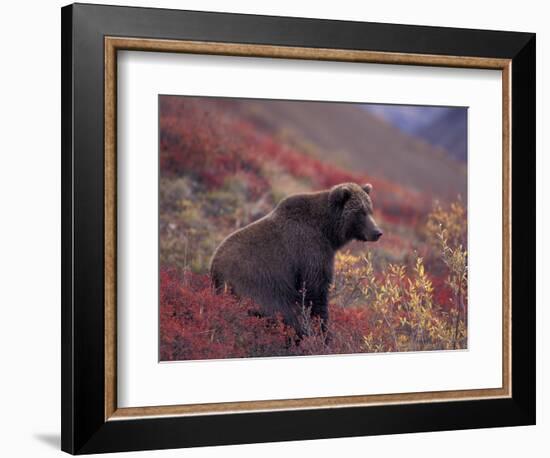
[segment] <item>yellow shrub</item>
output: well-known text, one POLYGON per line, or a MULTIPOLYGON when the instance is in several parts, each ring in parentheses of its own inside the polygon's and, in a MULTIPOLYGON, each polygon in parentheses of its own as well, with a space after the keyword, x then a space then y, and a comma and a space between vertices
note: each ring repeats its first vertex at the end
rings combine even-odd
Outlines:
POLYGON ((341 306, 365 308, 369 311, 369 331, 363 336, 365 352, 411 351, 466 348, 467 339, 466 309, 467 301, 467 252, 462 245, 466 240, 466 212, 460 200, 446 209, 436 204, 428 217, 426 232, 430 238, 430 242, 445 268, 444 277, 437 283, 444 291, 436 292, 432 281, 439 278, 439 272, 428 272, 422 257, 416 256, 414 264, 409 268, 405 265, 387 263, 380 272, 375 272, 372 253, 365 255, 357 255, 347 251, 337 254, 335 262, 335 278, 331 291, 331 301, 341 306), (442 303, 436 301, 436 295, 442 303))

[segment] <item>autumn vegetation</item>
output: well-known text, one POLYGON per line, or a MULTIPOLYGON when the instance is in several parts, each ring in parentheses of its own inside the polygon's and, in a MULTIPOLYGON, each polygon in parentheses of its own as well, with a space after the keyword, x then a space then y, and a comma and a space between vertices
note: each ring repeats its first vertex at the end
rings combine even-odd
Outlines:
POLYGON ((363 176, 334 161, 329 163, 305 141, 267 131, 249 119, 228 100, 162 96, 160 102, 160 360, 175 360, 303 355, 464 349, 467 345, 467 216, 465 206, 458 195, 451 201, 435 198, 377 176, 363 176), (208 265, 214 249, 228 234, 268 213, 280 199, 295 192, 322 189, 347 181, 374 183, 375 218, 386 234, 377 244, 352 243, 337 255, 334 280, 330 293, 328 340, 324 336, 319 322, 310 316, 307 304, 299 304, 307 335, 298 341, 292 328, 286 327, 280 317, 260 317, 256 305, 245 298, 239 299, 227 294, 213 294, 208 275, 208 265))

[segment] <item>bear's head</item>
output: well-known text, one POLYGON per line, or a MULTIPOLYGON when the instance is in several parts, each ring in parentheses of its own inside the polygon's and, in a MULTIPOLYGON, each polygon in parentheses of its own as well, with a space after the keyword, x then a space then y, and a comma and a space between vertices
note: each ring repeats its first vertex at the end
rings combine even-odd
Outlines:
POLYGON ((374 242, 378 240, 383 234, 373 217, 373 207, 370 195, 372 188, 372 184, 366 184, 362 186, 352 183, 345 183, 334 186, 329 193, 329 203, 335 223, 335 234, 340 245, 343 245, 351 240, 368 241, 374 242))

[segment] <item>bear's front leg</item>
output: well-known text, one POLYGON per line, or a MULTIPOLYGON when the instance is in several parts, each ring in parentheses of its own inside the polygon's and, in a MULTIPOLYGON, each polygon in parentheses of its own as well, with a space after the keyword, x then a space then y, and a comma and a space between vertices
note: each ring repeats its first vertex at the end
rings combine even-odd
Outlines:
POLYGON ((305 335, 311 335, 317 333, 313 327, 314 319, 318 317, 320 320, 321 331, 324 336, 327 332, 329 315, 328 304, 329 288, 332 280, 331 269, 326 267, 329 263, 322 259, 315 260, 310 258, 307 263, 301 270, 297 276, 296 286, 300 297, 299 306, 302 327, 305 335))
POLYGON ((314 288, 313 285, 308 286, 308 282, 302 282, 300 287, 297 291, 297 298, 295 301, 295 310, 296 316, 292 324, 297 332, 299 339, 305 336, 310 336, 315 334, 314 322, 316 317, 320 317, 323 333, 326 326, 326 320, 328 319, 327 292, 318 288, 314 288))
POLYGON ((324 287, 324 286, 313 292, 310 300, 312 305, 311 309, 311 313, 312 317, 319 317, 321 321, 321 329, 322 333, 326 336, 328 325, 329 314, 328 309, 328 287, 324 287))

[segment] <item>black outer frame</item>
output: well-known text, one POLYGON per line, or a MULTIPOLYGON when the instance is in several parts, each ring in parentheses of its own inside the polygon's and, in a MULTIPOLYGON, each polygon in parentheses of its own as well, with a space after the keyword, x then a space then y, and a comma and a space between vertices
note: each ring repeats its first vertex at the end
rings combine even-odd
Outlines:
POLYGON ((75 454, 356 436, 535 424, 535 238, 535 34, 524 33, 310 19, 79 4, 62 7, 62 372, 62 450, 75 454), (104 421, 104 59, 104 38, 112 36, 226 42, 276 45, 512 59, 512 227, 521 227, 521 231, 512 231, 512 398, 505 399, 444 402, 305 410, 104 421))

